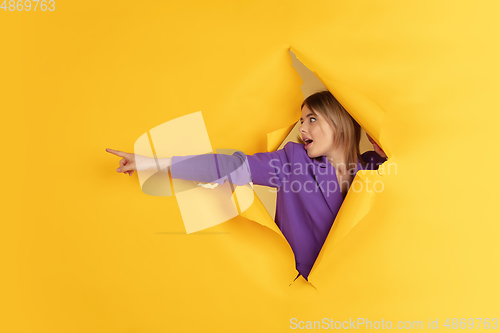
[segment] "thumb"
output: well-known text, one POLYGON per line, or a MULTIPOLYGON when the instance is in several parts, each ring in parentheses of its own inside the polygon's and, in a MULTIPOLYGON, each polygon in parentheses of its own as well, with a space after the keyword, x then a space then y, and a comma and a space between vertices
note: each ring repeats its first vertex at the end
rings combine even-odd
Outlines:
POLYGON ((117 171, 118 172, 124 172, 128 171, 135 170, 135 163, 130 163, 125 165, 124 165, 118 168, 117 171))

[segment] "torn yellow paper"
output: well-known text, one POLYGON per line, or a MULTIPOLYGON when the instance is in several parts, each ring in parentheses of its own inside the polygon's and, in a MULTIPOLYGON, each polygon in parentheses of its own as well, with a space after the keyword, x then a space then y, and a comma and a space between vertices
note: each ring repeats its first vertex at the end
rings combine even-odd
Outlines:
MULTIPOLYGON (((2 47, 2 99, 4 156, 22 166, 7 170, 3 186, 3 262, 3 330, 7 332, 269 332, 287 332, 327 318, 328 325, 351 320, 392 323, 392 329, 421 322, 424 330, 438 320, 441 332, 445 321, 474 319, 474 330, 485 331, 500 312, 500 271, 497 264, 500 251, 499 179, 493 171, 500 161, 495 149, 498 144, 500 55, 498 25, 499 2, 371 0, 347 1, 264 1, 116 2, 93 1, 56 3, 56 11, 26 10, 19 1, 1 11, 2 47), (104 151, 106 147, 133 153, 135 140, 161 124, 202 110, 210 145, 193 151, 177 150, 178 155, 212 153, 214 148, 236 149, 251 154, 268 150, 266 134, 289 126, 299 119, 303 83, 291 64, 290 47, 389 155, 388 162, 397 164, 397 175, 383 168, 375 177, 384 181, 384 190, 368 197, 349 194, 308 283, 296 278, 293 254, 284 238, 261 224, 273 221, 256 197, 246 214, 259 223, 238 215, 225 222, 187 236, 176 197, 143 195, 148 181, 115 173, 120 160, 104 151)), ((192 143, 158 142, 151 132, 158 158, 163 144, 186 148, 192 143)), ((359 330, 375 330, 360 323, 359 330)))

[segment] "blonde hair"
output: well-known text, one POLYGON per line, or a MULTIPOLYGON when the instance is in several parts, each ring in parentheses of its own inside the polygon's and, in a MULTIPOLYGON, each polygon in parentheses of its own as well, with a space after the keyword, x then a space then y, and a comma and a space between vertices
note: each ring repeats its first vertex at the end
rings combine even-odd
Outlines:
MULTIPOLYGON (((335 149, 343 146, 345 155, 344 156, 349 174, 353 175, 358 160, 364 168, 366 164, 361 157, 359 147, 361 136, 361 127, 329 91, 322 91, 306 97, 301 106, 301 110, 305 105, 314 113, 319 113, 327 119, 334 129, 334 135, 333 140, 335 149)), ((299 135, 297 138, 301 144, 306 144, 299 135)))

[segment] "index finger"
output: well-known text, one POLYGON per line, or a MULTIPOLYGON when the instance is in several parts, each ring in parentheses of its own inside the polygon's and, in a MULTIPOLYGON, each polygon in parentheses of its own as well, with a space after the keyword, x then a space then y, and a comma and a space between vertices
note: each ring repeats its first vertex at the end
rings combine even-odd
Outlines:
POLYGON ((127 153, 120 151, 106 148, 106 151, 110 153, 114 154, 121 157, 125 157, 127 153))

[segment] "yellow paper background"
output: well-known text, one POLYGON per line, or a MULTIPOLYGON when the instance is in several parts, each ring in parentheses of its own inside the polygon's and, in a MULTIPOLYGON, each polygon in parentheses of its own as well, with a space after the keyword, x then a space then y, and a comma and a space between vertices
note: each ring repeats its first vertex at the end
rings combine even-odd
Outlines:
MULTIPOLYGON (((2 240, 2 332, 278 332, 290 330, 290 319, 309 320, 362 318, 397 321, 422 320, 427 330, 429 319, 439 318, 441 327, 446 318, 499 318, 499 180, 494 170, 500 160, 494 150, 498 145, 500 50, 498 43, 498 1, 361 1, 271 2, 267 1, 115 2, 56 2, 55 12, 0 12, 2 74, 0 79, 3 151, 2 240), (137 178, 115 173, 119 159, 105 152, 105 147, 133 153, 134 141, 156 125, 201 110, 213 148, 237 149, 249 154, 267 151, 267 134, 291 125, 300 117, 301 79, 291 65, 290 47, 304 64, 313 71, 388 154, 390 162, 398 164, 397 174, 369 172, 364 176, 384 180, 384 191, 358 203, 350 192, 344 204, 348 211, 367 211, 365 216, 340 213, 332 232, 343 230, 343 238, 329 237, 310 276, 310 283, 295 276, 293 253, 282 236, 259 223, 240 216, 199 233, 186 235, 175 197, 154 197, 142 193, 137 178)), ((255 221, 269 218, 262 205, 248 212, 255 221)))

